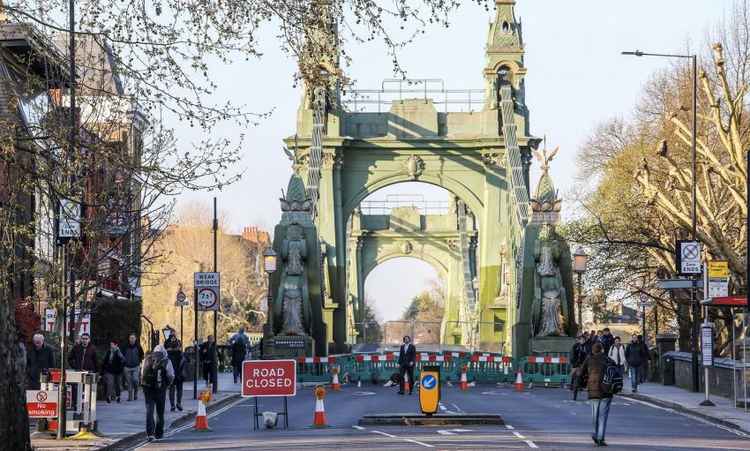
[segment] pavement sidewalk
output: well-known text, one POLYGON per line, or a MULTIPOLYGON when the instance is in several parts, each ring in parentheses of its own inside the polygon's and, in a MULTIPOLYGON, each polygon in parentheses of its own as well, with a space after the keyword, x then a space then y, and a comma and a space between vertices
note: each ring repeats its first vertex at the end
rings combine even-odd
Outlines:
MULTIPOLYGON (((32 447, 36 450, 89 450, 100 449, 112 446, 122 440, 137 438, 139 434, 145 434, 145 404, 141 392, 137 401, 127 401, 127 392, 123 390, 120 404, 114 402, 110 404, 101 401, 97 403, 98 439, 77 441, 70 440, 60 441, 55 440, 50 434, 42 433, 32 433, 32 447)), ((175 423, 182 423, 193 418, 197 410, 198 402, 193 399, 193 382, 184 382, 183 387, 183 412, 177 411, 171 413, 168 395, 165 408, 165 430, 175 423)), ((211 406, 239 395, 240 391, 240 383, 234 385, 231 374, 223 373, 219 375, 219 391, 208 406, 211 411, 211 406)), ((204 382, 199 380, 198 387, 199 391, 205 388, 204 382)))
POLYGON ((740 408, 735 408, 732 400, 717 396, 711 396, 711 400, 716 406, 712 407, 699 405, 704 399, 704 393, 696 393, 674 386, 666 386, 654 383, 639 384, 637 393, 631 393, 628 384, 624 387, 622 396, 652 403, 656 405, 699 417, 705 420, 750 434, 750 412, 740 408))

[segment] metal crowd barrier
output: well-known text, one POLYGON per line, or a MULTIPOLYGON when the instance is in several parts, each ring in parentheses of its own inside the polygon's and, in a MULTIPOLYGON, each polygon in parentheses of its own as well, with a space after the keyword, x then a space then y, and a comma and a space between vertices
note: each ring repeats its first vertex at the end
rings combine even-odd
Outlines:
MULTIPOLYGON (((524 382, 551 386, 564 386, 569 377, 570 367, 567 354, 554 354, 523 357, 516 359, 496 353, 435 352, 437 353, 417 353, 414 378, 418 380, 423 365, 436 365, 440 367, 441 377, 444 381, 458 382, 463 368, 467 369, 467 378, 469 382, 486 383, 515 383, 517 370, 521 369, 524 382)), ((384 383, 395 373, 399 373, 398 352, 386 352, 384 353, 366 353, 348 354, 325 357, 301 357, 297 359, 298 381, 310 383, 329 383, 332 377, 331 370, 336 365, 339 369, 339 376, 342 383, 384 383)))

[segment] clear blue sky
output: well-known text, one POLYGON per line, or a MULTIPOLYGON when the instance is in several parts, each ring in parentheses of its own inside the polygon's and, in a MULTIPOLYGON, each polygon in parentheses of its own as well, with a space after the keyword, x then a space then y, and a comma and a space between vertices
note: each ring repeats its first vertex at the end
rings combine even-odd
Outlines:
MULTIPOLYGON (((547 136, 549 146, 561 146, 561 152, 552 166, 553 178, 563 194, 571 188, 575 174, 575 153, 597 123, 613 116, 626 116, 632 109, 643 84, 657 70, 671 64, 666 60, 620 56, 620 51, 636 49, 657 52, 679 52, 705 43, 712 28, 731 15, 733 0, 632 0, 624 1, 582 0, 518 0, 517 14, 523 22, 528 74, 526 81, 527 103, 530 109, 532 135, 547 136)), ((296 111, 300 96, 292 81, 295 62, 280 51, 274 37, 276 30, 266 29, 262 43, 265 55, 259 60, 212 68, 221 87, 216 100, 220 102, 228 97, 254 111, 274 110, 272 117, 255 128, 239 129, 230 123, 213 131, 219 136, 232 136, 245 132, 247 139, 242 163, 245 173, 242 181, 218 194, 220 209, 227 211, 233 229, 256 223, 270 230, 279 218, 278 197, 291 172, 289 163, 281 150, 282 138, 294 133, 296 111)), ((401 59, 411 78, 443 78, 450 89, 483 88, 481 72, 484 64, 484 47, 490 14, 467 1, 455 16, 449 29, 434 28, 401 53, 401 59)), ((387 263, 373 272, 367 283, 367 295, 375 299, 377 309, 386 320, 398 316, 409 299, 424 287, 424 280, 436 276, 427 264, 408 259, 387 263)), ((346 72, 363 88, 379 88, 381 80, 393 76, 389 58, 380 45, 350 45, 346 48, 355 60, 346 72)), ((209 204, 213 193, 189 193, 179 200, 195 199, 209 204)), ((195 138, 187 127, 180 127, 177 135, 185 141, 195 138)))

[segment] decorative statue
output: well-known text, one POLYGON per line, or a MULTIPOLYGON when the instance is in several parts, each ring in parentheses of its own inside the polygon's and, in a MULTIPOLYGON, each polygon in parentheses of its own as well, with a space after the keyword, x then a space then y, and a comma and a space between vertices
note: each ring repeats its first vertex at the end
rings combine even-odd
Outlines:
POLYGON ((549 224, 543 224, 535 248, 535 260, 536 264, 535 279, 535 299, 537 307, 535 311, 537 317, 534 323, 537 336, 559 336, 564 335, 562 324, 562 305, 565 294, 559 267, 560 251, 560 244, 556 237, 553 226, 549 224), (539 302, 541 299, 541 306, 538 306, 539 302))
POLYGON ((556 148, 552 151, 544 150, 533 152, 539 161, 543 172, 538 184, 534 198, 531 202, 533 213, 532 222, 539 225, 540 231, 534 249, 535 268, 534 281, 534 301, 532 311, 532 320, 533 334, 538 337, 555 336, 565 336, 565 319, 569 312, 568 298, 560 269, 561 259, 567 246, 555 231, 555 225, 559 220, 559 215, 562 201, 558 196, 549 173, 550 162, 556 155, 560 149, 556 148))
POLYGON ((302 227, 297 224, 291 224, 287 230, 287 235, 282 243, 281 256, 285 266, 285 277, 282 287, 283 292, 282 301, 283 322, 282 329, 282 334, 291 335, 304 335, 303 314, 303 293, 305 289, 306 281, 304 275, 304 261, 307 255, 306 241, 303 236, 302 227))

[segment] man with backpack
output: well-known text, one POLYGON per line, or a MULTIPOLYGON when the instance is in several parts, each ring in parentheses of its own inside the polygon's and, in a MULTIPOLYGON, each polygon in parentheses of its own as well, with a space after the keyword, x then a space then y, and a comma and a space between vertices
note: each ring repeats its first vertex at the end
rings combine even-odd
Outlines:
POLYGON ((605 439, 606 428, 609 411, 613 395, 619 392, 622 388, 622 375, 617 365, 605 356, 602 343, 595 343, 592 348, 592 355, 587 358, 582 366, 582 376, 586 383, 588 397, 592 407, 592 415, 594 431, 591 437, 597 446, 607 446, 605 439))
POLYGON ((165 349, 162 345, 157 345, 152 353, 147 356, 143 363, 141 379, 146 406, 146 431, 149 441, 162 438, 164 430, 164 413, 167 389, 173 383, 175 375, 174 369, 165 349), (154 411, 156 411, 156 422, 154 425, 154 411))
POLYGON ((238 380, 241 376, 242 367, 242 363, 245 359, 249 342, 247 337, 244 332, 244 328, 240 327, 238 333, 231 337, 229 343, 231 347, 233 374, 234 383, 237 384, 238 380))
POLYGON ((631 338, 631 342, 626 346, 625 354, 629 370, 629 377, 631 381, 631 387, 632 393, 637 393, 637 387, 640 381, 643 363, 648 359, 648 356, 644 354, 643 346, 638 340, 637 335, 633 334, 631 338))

